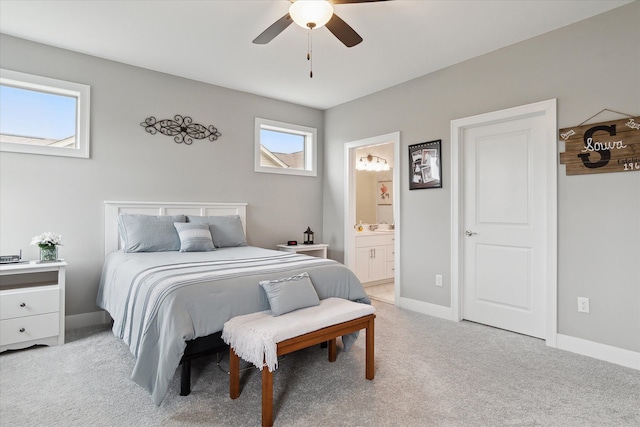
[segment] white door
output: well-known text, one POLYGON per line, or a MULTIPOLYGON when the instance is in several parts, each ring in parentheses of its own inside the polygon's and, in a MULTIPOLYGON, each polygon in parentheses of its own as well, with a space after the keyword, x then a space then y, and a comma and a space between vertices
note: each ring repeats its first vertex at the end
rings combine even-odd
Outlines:
POLYGON ((463 303, 462 314, 465 319, 540 338, 545 338, 546 299, 547 177, 547 162, 549 146, 544 115, 535 115, 530 117, 510 118, 504 121, 478 125, 463 130, 461 144, 463 164, 462 173, 462 242, 463 303))

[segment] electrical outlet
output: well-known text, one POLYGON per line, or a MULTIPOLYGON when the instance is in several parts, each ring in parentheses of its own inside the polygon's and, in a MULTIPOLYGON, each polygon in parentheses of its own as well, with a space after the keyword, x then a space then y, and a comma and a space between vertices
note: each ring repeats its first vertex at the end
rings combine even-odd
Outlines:
POLYGON ((578 302, 578 312, 588 313, 590 312, 589 305, 589 298, 583 297, 579 297, 577 298, 578 302))
POLYGON ((441 287, 443 286, 442 275, 437 274, 436 277, 436 283, 435 283, 437 287, 441 287))

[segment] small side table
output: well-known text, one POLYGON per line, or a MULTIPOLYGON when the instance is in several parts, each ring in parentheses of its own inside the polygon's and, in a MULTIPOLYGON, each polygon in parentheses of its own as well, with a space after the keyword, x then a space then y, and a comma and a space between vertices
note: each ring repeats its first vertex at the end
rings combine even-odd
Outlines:
POLYGON ((322 258, 327 258, 327 252, 328 244, 320 244, 305 244, 291 245, 281 244, 277 245, 278 250, 293 253, 303 253, 307 255, 314 256, 322 258))
POLYGON ((68 263, 61 261, 42 263, 33 261, 13 264, 0 265, 0 351, 26 348, 37 344, 44 345, 63 345, 65 334, 65 269, 68 263))

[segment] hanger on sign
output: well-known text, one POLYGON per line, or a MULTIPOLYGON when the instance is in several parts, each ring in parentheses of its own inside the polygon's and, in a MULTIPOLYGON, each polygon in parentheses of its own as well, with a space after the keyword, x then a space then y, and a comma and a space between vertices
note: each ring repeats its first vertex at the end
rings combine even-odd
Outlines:
POLYGON ((592 119, 602 113, 606 111, 612 112, 613 113, 618 114, 632 118, 635 117, 635 116, 620 112, 616 111, 606 108, 603 109, 594 115, 585 120, 577 126, 580 126, 584 124, 588 121, 592 119))

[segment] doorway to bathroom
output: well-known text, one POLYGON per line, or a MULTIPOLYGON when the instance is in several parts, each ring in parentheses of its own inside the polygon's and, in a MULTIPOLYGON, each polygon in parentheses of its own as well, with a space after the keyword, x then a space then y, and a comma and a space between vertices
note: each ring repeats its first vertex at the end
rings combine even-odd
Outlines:
POLYGON ((398 305, 400 293, 399 231, 400 227, 399 209, 400 201, 399 132, 396 132, 351 142, 345 144, 345 228, 344 232, 345 252, 345 263, 358 277, 370 298, 398 305))

